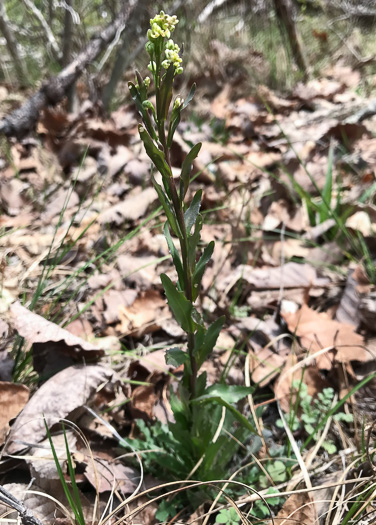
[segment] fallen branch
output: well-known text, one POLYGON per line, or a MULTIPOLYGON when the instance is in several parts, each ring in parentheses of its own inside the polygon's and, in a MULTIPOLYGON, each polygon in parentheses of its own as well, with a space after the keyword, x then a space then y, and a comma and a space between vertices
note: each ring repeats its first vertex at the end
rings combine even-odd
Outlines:
POLYGON ((45 82, 39 90, 18 109, 11 114, 0 121, 0 132, 8 137, 15 137, 19 140, 35 128, 39 118, 40 112, 44 107, 55 105, 65 97, 69 89, 76 81, 88 65, 96 59, 114 37, 121 26, 126 24, 133 8, 124 7, 118 17, 97 36, 92 39, 84 50, 66 67, 56 76, 45 82))

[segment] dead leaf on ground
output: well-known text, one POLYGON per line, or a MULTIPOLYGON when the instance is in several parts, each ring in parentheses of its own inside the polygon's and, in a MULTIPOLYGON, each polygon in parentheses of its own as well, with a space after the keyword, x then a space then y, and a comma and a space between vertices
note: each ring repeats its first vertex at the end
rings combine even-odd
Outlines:
POLYGON ((108 223, 112 223, 118 226, 122 224, 126 221, 135 221, 144 216, 149 206, 157 199, 157 195, 154 189, 150 187, 140 192, 138 187, 132 192, 121 202, 104 211, 99 217, 99 222, 103 225, 108 223))
POLYGON ((319 369, 331 370, 334 360, 344 363, 352 361, 367 361, 368 355, 365 349, 363 337, 355 332, 352 325, 341 323, 330 318, 327 313, 320 313, 310 308, 305 304, 296 313, 283 313, 281 314, 287 323, 290 332, 299 337, 302 346, 309 351, 311 355, 325 348, 333 347, 334 349, 316 357, 316 362, 319 369))
POLYGON ((60 216, 62 210, 68 210, 78 205, 79 203, 79 198, 76 192, 70 188, 66 189, 62 188, 56 192, 53 199, 48 202, 46 209, 41 215, 42 222, 48 223, 53 219, 60 216))
POLYGON ((158 320, 163 317, 170 317, 170 316, 166 307, 166 303, 157 290, 149 289, 144 292, 135 300, 131 306, 123 306, 119 308, 119 315, 121 324, 118 328, 123 333, 134 333, 139 335, 142 333, 149 333, 159 329, 158 320))
POLYGON ((76 365, 63 370, 44 383, 35 393, 16 420, 10 432, 9 440, 6 446, 6 453, 13 454, 19 452, 28 446, 35 444, 45 438, 46 432, 43 416, 50 427, 61 419, 69 417, 72 413, 90 402, 99 387, 111 380, 116 375, 112 370, 98 365, 76 365))
POLYGON ((21 336, 25 338, 28 343, 33 345, 33 360, 34 368, 40 373, 48 373, 55 372, 80 360, 84 359, 86 362, 96 360, 104 355, 103 350, 53 323, 23 307, 18 301, 11 306, 11 311, 14 322, 14 327, 21 336))
POLYGON ((156 257, 148 255, 133 255, 128 253, 119 256, 117 259, 117 265, 121 273, 122 277, 127 283, 135 285, 138 289, 148 289, 152 285, 159 281, 156 268, 156 257))
POLYGON ((134 492, 139 481, 140 473, 135 469, 125 465, 119 461, 102 458, 94 455, 94 464, 90 457, 84 473, 86 478, 94 488, 98 487, 99 493, 107 492, 119 490, 124 494, 130 494, 134 492))
POLYGON ((30 391, 25 385, 2 381, 0 384, 0 405, 1 409, 0 414, 0 446, 4 443, 6 435, 9 429, 9 422, 19 414, 29 400, 30 391))
POLYGON ((241 265, 228 275, 221 283, 221 289, 227 289, 235 285, 238 280, 242 279, 255 289, 271 289, 309 287, 320 286, 329 282, 328 279, 318 277, 315 268, 307 264, 302 264, 290 262, 280 267, 272 268, 256 268, 246 265, 241 265))
POLYGON ((278 525, 314 525, 317 521, 317 516, 315 504, 312 498, 307 493, 293 493, 285 502, 282 508, 278 513, 275 520, 278 525))

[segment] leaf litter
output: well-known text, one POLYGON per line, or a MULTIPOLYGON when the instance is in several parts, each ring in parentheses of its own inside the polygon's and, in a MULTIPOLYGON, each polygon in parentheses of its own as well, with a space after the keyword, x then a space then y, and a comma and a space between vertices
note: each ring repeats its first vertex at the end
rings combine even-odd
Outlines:
MULTIPOLYGON (((94 465, 88 459, 90 452, 79 439, 68 438, 78 468, 76 478, 87 495, 99 480, 99 493, 107 494, 114 489, 130 495, 138 482, 138 469, 113 453, 118 445, 108 427, 88 416, 85 405, 102 410, 102 415, 122 436, 137 435, 137 417, 149 423, 170 421, 169 392, 181 370, 165 364, 165 349, 184 345, 183 333, 171 317, 158 277, 163 272, 173 279, 156 204, 156 195, 149 182, 150 163, 136 139, 137 119, 132 105, 123 105, 106 121, 88 100, 78 114, 68 115, 63 109, 43 111, 37 129, 38 141, 11 145, 12 162, 5 161, 0 173, 1 247, 7 257, 2 259, 0 309, 10 330, 0 354, 2 370, 19 364, 12 349, 16 335, 24 339, 23 356, 29 356, 37 373, 27 387, 9 382, 9 372, 0 385, 1 429, 4 457, 17 454, 37 487, 63 501, 64 495, 52 490, 53 468, 43 417, 55 432, 61 419, 69 419, 82 429, 93 451, 94 465), (43 475, 39 468, 41 451, 48 456, 43 475), (31 309, 21 305, 18 300, 30 307, 36 289, 40 295, 31 309)), ((293 401, 293 381, 303 380, 313 398, 330 385, 342 396, 355 384, 363 366, 372 371, 376 283, 371 271, 376 249, 373 239, 376 217, 371 200, 375 178, 374 119, 360 119, 357 115, 369 103, 354 91, 360 81, 358 73, 339 66, 326 77, 298 85, 288 98, 261 86, 253 97, 246 92, 235 98, 228 83, 209 104, 224 133, 220 138, 213 126, 182 123, 173 145, 172 160, 175 174, 192 142, 202 140, 204 144, 192 167, 197 186, 203 186, 204 244, 216 238, 214 257, 204 279, 198 307, 210 318, 225 313, 227 322, 212 360, 203 366, 212 383, 224 374, 232 384, 244 384, 244 355, 262 405, 267 392, 271 406, 264 412, 264 426, 276 425, 272 407, 274 394, 287 413, 293 401), (327 182, 330 143, 335 147, 332 202, 340 200, 340 212, 351 211, 339 219, 329 211, 322 219, 308 212, 327 182), (347 235, 337 228, 338 223, 345 225, 347 235), (313 202, 303 200, 307 191, 313 202)), ((293 493, 276 515, 279 522, 311 524, 317 519, 311 498, 293 493)), ((24 501, 46 523, 53 518, 52 501, 29 495, 24 501)), ((19 483, 6 486, 16 495, 26 488, 19 483)), ((278 434, 270 434, 271 444, 278 446, 278 434)), ((61 433, 53 436, 61 450, 61 433)), ((152 523, 154 507, 144 522, 152 523)), ((364 392, 372 398, 373 384, 364 392)), ((18 373, 27 379, 26 368, 18 373)), ((212 65, 214 75, 223 75, 212 65)))

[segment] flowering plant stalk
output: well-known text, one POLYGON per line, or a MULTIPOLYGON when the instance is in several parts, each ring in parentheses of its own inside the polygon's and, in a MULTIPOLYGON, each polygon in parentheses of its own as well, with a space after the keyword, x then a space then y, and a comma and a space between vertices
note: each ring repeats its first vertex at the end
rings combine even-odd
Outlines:
POLYGON ((142 120, 138 130, 147 154, 162 177, 161 185, 152 174, 151 179, 165 213, 167 220, 164 226, 164 233, 177 275, 176 285, 165 273, 160 276, 169 305, 178 323, 187 335, 187 351, 175 347, 166 352, 166 362, 175 366, 184 365, 183 379, 179 387, 179 396, 171 402, 176 417, 186 430, 191 432, 195 417, 195 408, 199 403, 214 402, 227 406, 245 424, 253 430, 253 426, 230 404, 250 393, 250 389, 242 386, 227 387, 223 385, 206 386, 206 373, 199 374, 200 368, 213 350, 224 322, 224 317, 220 317, 207 328, 195 305, 204 271, 214 251, 214 241, 210 242, 199 255, 200 234, 202 227, 202 217, 200 213, 202 190, 196 192, 190 203, 186 202, 192 165, 201 148, 201 143, 194 145, 183 161, 177 185, 173 179, 170 151, 174 135, 181 118, 181 113, 192 100, 196 87, 194 83, 185 100, 178 95, 172 103, 174 78, 183 72, 180 47, 170 38, 178 22, 177 16, 169 16, 162 11, 151 20, 146 47, 150 60, 148 68, 153 78, 156 102, 154 106, 147 96, 151 81, 149 77, 143 78, 137 70, 135 83, 129 82, 129 89, 142 120), (173 241, 173 235, 179 240, 180 254, 173 241))

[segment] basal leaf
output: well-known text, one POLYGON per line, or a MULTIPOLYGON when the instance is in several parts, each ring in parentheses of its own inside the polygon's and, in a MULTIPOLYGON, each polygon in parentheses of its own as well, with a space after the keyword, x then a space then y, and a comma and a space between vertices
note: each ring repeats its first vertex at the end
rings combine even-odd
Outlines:
POLYGON ((178 275, 178 279, 180 290, 181 292, 184 288, 184 274, 183 267, 180 256, 176 248, 169 231, 169 224, 167 221, 164 226, 164 233, 168 246, 169 251, 172 257, 174 265, 178 275))
POLYGON ((161 274, 161 280, 164 287, 167 299, 170 307, 178 323, 185 332, 190 333, 194 333, 196 327, 192 317, 192 310, 193 306, 191 302, 187 300, 183 292, 179 292, 166 274, 161 274))
POLYGON ((190 175, 194 159, 197 157, 202 146, 202 143, 197 143, 189 152, 185 158, 182 165, 181 174, 180 197, 182 201, 183 201, 189 186, 190 179, 190 175))
POLYGON ((175 348, 171 348, 166 351, 166 363, 175 367, 177 367, 184 364, 189 358, 188 354, 179 348, 177 347, 173 347, 175 348))
POLYGON ((184 218, 186 226, 187 233, 189 236, 193 225, 195 224, 200 210, 201 202, 202 190, 198 190, 194 196, 191 203, 189 207, 184 214, 184 218))
POLYGON ((206 247, 203 252, 197 264, 194 272, 192 281, 193 283, 193 301, 198 297, 199 291, 202 278, 207 264, 211 258, 214 250, 215 242, 211 241, 206 247))
MULTIPOLYGON (((222 316, 210 325, 205 334, 202 342, 196 353, 196 357, 198 368, 200 368, 205 360, 206 360, 212 351, 217 341, 219 335, 221 331, 225 320, 225 316, 222 316)), ((233 402, 232 400, 228 402, 233 402)))

